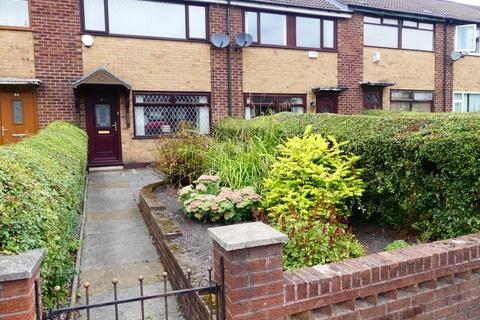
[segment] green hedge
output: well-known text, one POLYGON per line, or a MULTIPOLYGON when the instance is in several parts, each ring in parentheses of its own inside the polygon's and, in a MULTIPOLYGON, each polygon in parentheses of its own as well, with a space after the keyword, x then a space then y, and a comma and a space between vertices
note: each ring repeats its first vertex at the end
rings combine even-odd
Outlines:
POLYGON ((270 117, 260 117, 249 121, 228 119, 218 124, 215 130, 215 137, 220 140, 237 140, 240 144, 255 135, 269 144, 282 142, 288 137, 301 135, 307 125, 312 125, 315 132, 336 137, 340 141, 351 141, 346 146, 350 152, 360 156, 359 166, 364 168, 363 179, 367 184, 366 190, 355 212, 375 221, 405 229, 412 229, 421 234, 424 239, 442 239, 478 231, 480 227, 480 114, 406 114, 371 112, 366 115, 357 116, 323 115, 308 114, 304 115, 282 114, 270 117))
POLYGON ((76 239, 77 229, 77 222, 83 201, 84 194, 87 154, 87 137, 82 130, 71 124, 55 121, 37 135, 16 144, 0 147, 0 182, 1 186, 0 209, 0 254, 14 254, 36 248, 46 248, 48 252, 42 267, 42 287, 44 303, 47 307, 53 304, 52 288, 57 284, 63 287, 62 293, 65 297, 68 291, 67 284, 75 271, 73 257, 79 243, 76 239))

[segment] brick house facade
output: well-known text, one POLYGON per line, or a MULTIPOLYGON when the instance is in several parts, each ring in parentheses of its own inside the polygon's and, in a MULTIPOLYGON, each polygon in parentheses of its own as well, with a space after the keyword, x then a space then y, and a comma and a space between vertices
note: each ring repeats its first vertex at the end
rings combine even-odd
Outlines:
MULTIPOLYGON (((0 52, 0 94, 6 95, 4 104, 15 106, 13 117, 21 117, 20 111, 34 114, 32 125, 28 128, 20 123, 8 123, 9 116, 0 116, 3 128, 10 129, 0 143, 19 141, 18 136, 29 134, 55 120, 73 121, 87 129, 91 141, 90 164, 97 165, 148 162, 154 160, 158 145, 157 136, 171 133, 184 125, 196 126, 201 132, 208 132, 211 124, 226 117, 249 118, 259 114, 282 111, 305 112, 333 112, 343 114, 358 114, 368 109, 433 111, 472 111, 480 87, 479 64, 478 56, 470 55, 454 63, 450 55, 455 50, 455 26, 480 22, 480 9, 456 4, 451 7, 437 9, 452 12, 447 19, 443 13, 427 13, 423 7, 395 9, 396 1, 317 1, 297 1, 294 6, 279 5, 274 1, 261 4, 246 1, 237 3, 229 9, 222 1, 212 4, 207 1, 158 3, 160 9, 170 11, 185 23, 180 29, 176 24, 172 35, 157 33, 155 28, 140 29, 122 18, 132 0, 115 1, 104 7, 105 2, 74 0, 17 0, 20 9, 27 8, 24 20, 0 22, 0 36, 5 40, 0 52), (372 29, 392 32, 398 28, 399 44, 369 45, 372 29), (403 47, 408 43, 408 31, 433 40, 432 49, 417 50, 403 47), (217 48, 209 43, 211 35, 227 32, 227 19, 229 23, 230 48, 217 48), (254 37, 254 45, 244 48, 235 43, 235 37, 244 30, 254 37), (99 10, 105 10, 105 15, 94 15, 99 10)), ((145 10, 136 5, 127 10, 145 10)), ((158 28, 168 28, 159 21, 158 28)), ((421 0, 419 4, 428 4, 428 0, 421 0)))

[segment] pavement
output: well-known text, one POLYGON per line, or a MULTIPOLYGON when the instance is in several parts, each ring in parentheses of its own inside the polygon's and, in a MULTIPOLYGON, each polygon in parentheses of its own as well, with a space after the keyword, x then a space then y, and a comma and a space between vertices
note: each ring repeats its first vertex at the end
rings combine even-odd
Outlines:
MULTIPOLYGON (((144 186, 158 181, 162 178, 149 169, 134 169, 128 170, 90 172, 87 193, 86 215, 80 271, 79 304, 85 304, 85 290, 82 285, 85 281, 90 283, 89 291, 90 303, 113 301, 113 287, 112 282, 114 278, 118 279, 118 299, 139 297, 140 291, 138 277, 143 275, 144 291, 145 295, 164 293, 163 267, 148 230, 138 208, 139 191, 144 186)), ((164 299, 155 299, 145 302, 145 320, 165 319, 164 299)), ((141 318, 141 309, 139 301, 118 306, 119 319, 132 320, 141 318)), ((115 319, 114 306, 92 309, 90 313, 90 320, 108 320, 115 319)), ((175 298, 168 298, 168 319, 184 319, 178 310, 178 306, 175 298)), ((85 312, 81 312, 81 319, 86 319, 85 312)), ((172 290, 168 282, 167 289, 172 290)))

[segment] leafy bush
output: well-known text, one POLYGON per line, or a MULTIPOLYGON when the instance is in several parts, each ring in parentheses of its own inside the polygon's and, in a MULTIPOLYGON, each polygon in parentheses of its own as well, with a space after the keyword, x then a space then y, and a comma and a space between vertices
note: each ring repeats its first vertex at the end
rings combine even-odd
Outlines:
POLYGON ((354 167, 359 157, 343 153, 342 147, 347 143, 339 144, 331 136, 327 140, 316 134, 312 134, 310 125, 305 131, 303 137, 295 137, 287 140, 284 144, 277 147, 277 154, 269 172, 269 176, 264 181, 264 190, 262 206, 267 211, 270 222, 278 229, 288 235, 289 239, 284 247, 284 269, 292 269, 339 261, 351 257, 357 257, 364 254, 363 248, 353 234, 347 233, 345 223, 350 213, 352 200, 361 195, 363 190, 359 170, 354 167))
POLYGON ((390 251, 398 249, 405 248, 410 246, 410 244, 403 240, 396 240, 390 243, 385 247, 384 251, 390 251))
POLYGON ((219 176, 208 176, 204 175, 194 182, 195 186, 190 185, 184 188, 179 191, 179 199, 183 212, 188 216, 204 222, 209 221, 215 222, 218 221, 237 221, 250 219, 252 214, 252 209, 259 203, 260 199, 259 195, 254 192, 253 188, 247 187, 239 190, 235 190, 219 186, 219 176))
POLYGON ((366 185, 360 205, 356 207, 357 214, 377 222, 403 229, 412 229, 422 235, 423 240, 449 238, 478 231, 480 227, 480 156, 480 114, 399 114, 374 112, 368 115, 354 116, 306 114, 304 115, 284 114, 268 117, 259 117, 252 120, 225 120, 216 126, 216 137, 221 140, 236 139, 243 142, 254 137, 271 142, 276 139, 279 144, 285 142, 288 138, 301 136, 307 125, 312 125, 313 132, 333 136, 339 141, 350 141, 344 147, 346 151, 361 156, 358 165, 363 168, 362 178, 366 185))
POLYGON ((85 133, 73 125, 66 123, 56 122, 51 124, 37 135, 14 145, 0 147, 0 223, 0 253, 10 255, 37 248, 45 248, 49 251, 42 265, 42 284, 43 300, 46 307, 53 306, 53 287, 57 285, 63 287, 62 296, 66 296, 68 292, 68 283, 75 270, 72 256, 78 247, 76 235, 77 218, 82 206, 84 194, 87 153, 87 139, 85 133))
POLYGON ((210 138, 193 130, 184 129, 171 136, 162 136, 160 139, 157 160, 158 169, 175 185, 186 185, 190 184, 200 176, 203 170, 206 157, 210 144, 210 138))
POLYGON ((316 134, 311 134, 312 127, 308 126, 303 136, 289 139, 282 145, 278 145, 276 156, 268 176, 264 181, 265 190, 262 203, 263 207, 267 208, 270 219, 276 222, 283 219, 287 219, 291 208, 295 208, 301 216, 308 216, 315 206, 315 212, 321 217, 328 217, 333 209, 341 216, 349 216, 351 212, 351 200, 362 195, 363 189, 363 183, 360 177, 360 170, 355 168, 355 163, 359 160, 357 156, 346 154, 342 149, 347 143, 338 144, 332 136, 327 140, 316 134))
POLYGON ((288 270, 341 261, 345 259, 359 257, 365 254, 363 246, 359 242, 354 235, 346 231, 346 225, 338 222, 333 211, 332 216, 325 218, 320 218, 314 207, 311 214, 306 217, 299 214, 292 208, 288 221, 281 221, 277 228, 288 236, 288 240, 283 246, 284 269, 288 270))

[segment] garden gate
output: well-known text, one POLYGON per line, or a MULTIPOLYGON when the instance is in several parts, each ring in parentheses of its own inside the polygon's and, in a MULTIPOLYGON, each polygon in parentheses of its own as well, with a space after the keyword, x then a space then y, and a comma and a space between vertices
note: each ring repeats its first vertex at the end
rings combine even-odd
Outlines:
MULTIPOLYGON (((66 320, 70 319, 95 320, 91 315, 91 311, 98 308, 113 307, 111 320, 119 320, 119 305, 134 303, 138 303, 138 307, 141 315, 140 320, 150 319, 150 316, 145 316, 145 301, 157 299, 163 304, 164 313, 159 317, 154 318, 168 320, 168 298, 192 295, 199 295, 207 307, 208 311, 208 315, 190 314, 186 314, 185 309, 183 315, 186 320, 195 319, 224 320, 225 308, 223 287, 224 277, 223 258, 220 264, 220 283, 214 283, 212 280, 212 269, 208 268, 208 280, 204 279, 199 281, 196 287, 191 286, 190 276, 191 272, 188 272, 189 277, 188 282, 190 284, 187 288, 169 291, 168 288, 168 275, 165 271, 163 275, 164 292, 151 295, 144 295, 143 275, 138 277, 139 285, 139 295, 127 298, 118 299, 118 279, 112 279, 113 291, 113 300, 91 304, 89 291, 90 285, 88 282, 83 283, 85 294, 85 304, 62 307, 57 299, 56 307, 43 313, 37 312, 37 320, 66 320)), ((37 310, 39 312, 41 298, 40 291, 36 283, 35 289, 37 310)), ((61 288, 55 287, 55 291, 59 292, 61 288)))

